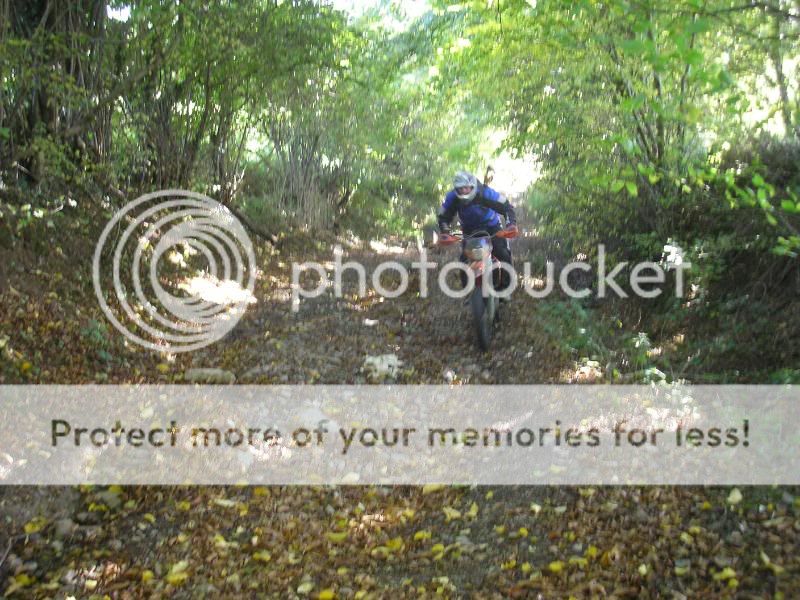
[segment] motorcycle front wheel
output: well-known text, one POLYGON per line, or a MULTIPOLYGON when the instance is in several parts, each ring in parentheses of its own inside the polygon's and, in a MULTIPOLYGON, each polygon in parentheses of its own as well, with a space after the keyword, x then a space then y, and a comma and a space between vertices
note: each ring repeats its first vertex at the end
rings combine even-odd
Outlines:
POLYGON ((491 339, 492 329, 492 324, 496 299, 492 295, 484 299, 481 288, 476 288, 472 293, 470 302, 478 340, 479 347, 484 351, 488 350, 491 339))

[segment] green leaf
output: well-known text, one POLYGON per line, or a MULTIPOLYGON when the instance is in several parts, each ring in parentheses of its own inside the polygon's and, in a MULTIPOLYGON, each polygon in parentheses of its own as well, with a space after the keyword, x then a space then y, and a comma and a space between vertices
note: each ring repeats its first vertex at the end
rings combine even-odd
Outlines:
POLYGON ((706 32, 710 30, 711 26, 710 22, 706 19, 700 18, 687 25, 686 32, 692 34, 697 34, 706 32))
POLYGON ((634 39, 635 40, 626 40, 621 43, 621 47, 624 53, 635 56, 639 56, 644 54, 647 50, 647 46, 643 41, 634 39))
POLYGON ((781 202, 781 208, 786 212, 791 213, 795 213, 800 212, 800 207, 797 207, 794 202, 789 200, 785 200, 781 202))
POLYGON ((645 96, 639 95, 632 98, 626 98, 620 105, 625 111, 632 112, 637 110, 643 106, 645 102, 645 96))
POLYGON ((625 186, 625 182, 621 180, 617 180, 613 181, 610 188, 613 193, 617 193, 625 186))
POLYGON ((702 64, 704 59, 704 56, 702 52, 696 49, 691 49, 684 54, 683 58, 686 64, 693 66, 698 66, 702 64))
POLYGON ((629 195, 632 197, 634 197, 638 196, 638 189, 635 183, 630 181, 626 181, 628 182, 625 182, 625 186, 629 195))
POLYGON ((717 79, 717 89, 721 90, 729 88, 733 83, 733 79, 729 72, 725 69, 720 69, 717 79))

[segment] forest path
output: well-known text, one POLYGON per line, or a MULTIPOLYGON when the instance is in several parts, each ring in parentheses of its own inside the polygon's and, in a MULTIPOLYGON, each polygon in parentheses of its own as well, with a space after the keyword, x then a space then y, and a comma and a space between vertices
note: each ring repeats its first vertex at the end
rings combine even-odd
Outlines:
MULTIPOLYGON (((355 270, 344 270, 341 295, 331 287, 318 298, 302 298, 292 305, 292 265, 312 260, 329 268, 330 281, 335 258, 332 244, 317 248, 292 245, 280 254, 261 253, 260 276, 254 295, 256 299, 231 335, 215 345, 177 359, 186 367, 218 367, 235 373, 237 383, 319 383, 327 384, 395 382, 407 384, 474 383, 490 384, 557 383, 575 379, 575 364, 564 360, 561 341, 555 338, 541 309, 549 300, 537 300, 517 289, 510 304, 503 306, 501 322, 496 326, 489 352, 483 353, 478 349, 471 314, 460 300, 443 295, 436 280, 443 264, 459 259, 457 249, 427 251, 427 259, 438 265, 428 273, 428 294, 421 293, 419 269, 412 264, 420 260, 420 251, 413 243, 405 247, 385 241, 344 249, 341 263, 355 262, 365 267, 368 294, 360 297, 355 270), (372 274, 379 264, 391 261, 403 264, 410 274, 407 292, 395 298, 382 297, 372 289, 372 274), (366 357, 395 355, 402 365, 395 378, 368 377, 362 368, 366 357)), ((381 280, 387 288, 393 289, 400 281, 396 274, 388 270, 381 280)), ((316 276, 310 282, 301 276, 305 290, 315 288, 316 276)), ((453 288, 458 288, 456 272, 447 277, 453 288)), ((516 269, 522 274, 522 256, 515 256, 516 269)))
MULTIPOLYGON (((497 598, 520 597, 731 597, 790 597, 800 586, 798 503, 793 489, 745 488, 735 503, 731 489, 646 487, 452 487, 368 486, 210 487, 84 487, 74 488, 0 487, 0 558, 0 592, 5 597, 223 597, 395 598, 424 596, 497 598)), ((412 384, 469 383, 556 383, 582 380, 554 323, 553 302, 516 293, 486 354, 478 350, 467 307, 436 292, 424 299, 411 292, 398 298, 354 297, 353 279, 346 278, 343 298, 329 293, 302 301, 296 313, 291 304, 291 261, 333 261, 332 244, 305 239, 288 240, 280 253, 261 246, 256 301, 228 337, 200 351, 166 358, 125 349, 103 337, 103 328, 85 319, 103 319, 92 298, 74 286, 65 292, 52 277, 40 279, 45 293, 33 294, 15 280, 3 303, 9 346, 34 363, 24 374, 41 382, 82 383, 96 380, 102 367, 109 382, 182 383, 186 368, 209 367, 232 371, 238 383, 367 383, 372 381, 362 368, 366 356, 396 355, 402 364, 398 374, 377 380, 412 384), (56 317, 63 333, 55 345, 48 333, 56 317)), ((383 259, 411 262, 418 257, 415 249, 393 249, 389 242, 372 248, 353 246, 344 258, 364 263, 368 273, 383 259)), ((516 260, 528 259, 537 240, 533 237, 517 240, 516 260)), ((452 251, 431 258, 441 262, 457 258, 452 251)))

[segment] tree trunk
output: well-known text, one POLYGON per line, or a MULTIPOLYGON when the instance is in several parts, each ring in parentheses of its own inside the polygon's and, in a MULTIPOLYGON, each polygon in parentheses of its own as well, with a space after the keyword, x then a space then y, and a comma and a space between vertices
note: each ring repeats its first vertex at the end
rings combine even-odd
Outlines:
POLYGON ((780 98, 780 108, 786 135, 793 135, 800 140, 800 132, 794 125, 789 102, 788 86, 783 68, 784 59, 781 44, 781 19, 778 15, 773 15, 772 20, 773 38, 770 49, 770 57, 772 61, 776 76, 776 82, 778 87, 780 98))

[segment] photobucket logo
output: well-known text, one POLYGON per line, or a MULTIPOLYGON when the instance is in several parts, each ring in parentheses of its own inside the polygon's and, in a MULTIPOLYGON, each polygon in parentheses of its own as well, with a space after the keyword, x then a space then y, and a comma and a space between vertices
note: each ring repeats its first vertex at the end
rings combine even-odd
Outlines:
MULTIPOLYGON (((502 298, 511 296, 520 286, 520 275, 511 264, 495 261, 486 256, 478 266, 474 260, 468 264, 461 261, 452 261, 442 265, 436 277, 439 289, 448 297, 460 299, 472 294, 479 276, 482 293, 502 298), (504 271, 508 276, 509 285, 504 290, 495 290, 491 283, 492 278, 481 275, 491 273, 495 270, 504 271), (452 271, 465 273, 466 286, 453 288, 447 278, 452 271)), ((318 262, 292 263, 292 311, 299 311, 301 299, 316 298, 332 289, 336 298, 343 297, 343 276, 349 270, 357 275, 358 294, 363 297, 367 292, 367 271, 364 265, 355 261, 342 262, 342 248, 337 245, 334 249, 334 260, 332 269, 318 262), (316 273, 316 282, 310 287, 300 280, 304 273, 316 273), (332 270, 332 277, 327 273, 332 270)), ((397 261, 381 262, 371 273, 372 288, 380 295, 387 298, 396 298, 408 292, 412 272, 418 274, 419 296, 425 298, 430 295, 430 271, 440 267, 437 263, 428 260, 427 253, 423 247, 418 260, 407 265, 397 261), (395 287, 389 288, 382 283, 386 273, 395 273, 400 281, 395 287)), ((570 281, 570 276, 577 271, 591 275, 595 268, 586 261, 573 261, 564 266, 556 276, 554 262, 547 261, 545 278, 533 276, 530 262, 523 263, 521 286, 528 295, 537 299, 545 298, 558 289, 569 297, 579 299, 592 295, 594 289, 587 287, 576 289, 570 281)), ((684 294, 684 271, 691 268, 691 263, 671 257, 665 267, 655 262, 640 262, 631 266, 628 278, 629 289, 637 297, 648 299, 656 298, 664 292, 667 271, 674 271, 674 295, 680 299, 684 294)), ((605 246, 600 244, 598 250, 595 296, 603 299, 611 292, 620 298, 630 297, 621 285, 621 276, 628 266, 627 262, 617 263, 609 271, 605 246)))
POLYGON ((204 347, 220 339, 234 327, 253 298, 256 274, 256 262, 252 244, 242 225, 227 208, 204 195, 184 190, 164 190, 139 197, 116 212, 104 229, 96 246, 93 261, 93 282, 96 295, 103 311, 113 326, 130 340, 148 349, 171 352, 185 352, 204 347), (116 301, 113 308, 106 299, 101 279, 106 242, 113 243, 112 269, 113 285, 116 301), (186 276, 163 276, 163 267, 186 276), (193 270, 187 261, 194 263, 199 260, 202 266, 193 270), (162 282, 172 282, 167 289, 162 282))

